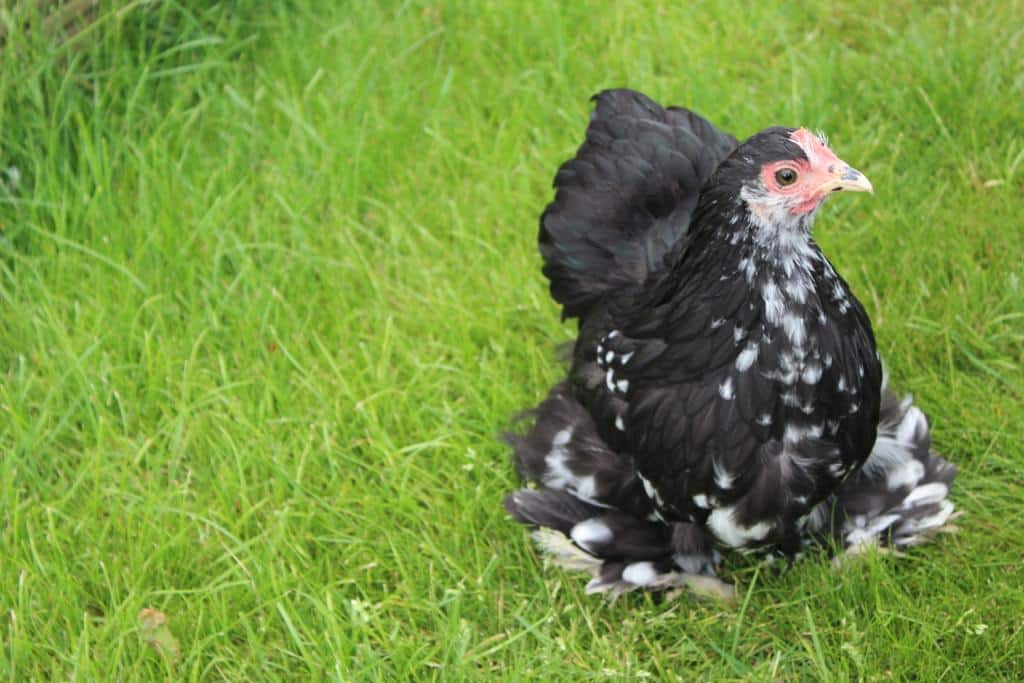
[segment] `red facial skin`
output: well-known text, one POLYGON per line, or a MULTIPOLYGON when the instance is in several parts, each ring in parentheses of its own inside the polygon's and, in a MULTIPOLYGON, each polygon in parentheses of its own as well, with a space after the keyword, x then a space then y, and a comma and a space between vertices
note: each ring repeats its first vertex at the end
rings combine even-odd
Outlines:
POLYGON ((785 160, 766 164, 762 169, 762 181, 769 192, 786 197, 796 197, 799 203, 790 211, 794 214, 801 215, 813 211, 830 192, 824 188, 835 176, 836 169, 847 166, 818 137, 806 129, 800 128, 791 135, 791 140, 802 147, 808 160, 785 160), (796 182, 783 187, 776 179, 776 173, 785 168, 789 168, 797 173, 796 182))

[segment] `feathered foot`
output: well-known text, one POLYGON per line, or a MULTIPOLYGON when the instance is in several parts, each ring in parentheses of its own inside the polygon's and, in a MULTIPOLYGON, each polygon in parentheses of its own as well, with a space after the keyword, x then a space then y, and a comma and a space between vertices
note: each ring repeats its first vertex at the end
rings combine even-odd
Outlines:
POLYGON ((948 496, 957 468, 932 450, 928 421, 923 412, 914 405, 909 397, 899 402, 891 392, 885 391, 882 400, 878 436, 871 454, 862 469, 849 477, 836 493, 812 511, 808 518, 805 531, 819 542, 832 538, 844 546, 846 555, 856 555, 873 546, 892 551, 926 542, 940 532, 948 532, 956 530, 949 522, 958 516, 948 496))
POLYGON ((698 595, 726 599, 734 598, 734 587, 716 578, 714 566, 720 558, 704 532, 693 524, 673 524, 635 519, 619 511, 598 507, 581 501, 564 491, 523 489, 510 494, 505 501, 506 509, 519 521, 538 526, 532 536, 546 559, 566 569, 587 572, 592 578, 586 589, 588 593, 604 593, 613 598, 634 590, 668 591, 673 598, 684 590, 698 595))
POLYGON ((592 577, 586 591, 614 596, 637 589, 671 591, 684 588, 696 593, 730 598, 734 589, 716 578, 714 568, 719 559, 709 535, 695 524, 668 524, 657 519, 629 458, 613 452, 597 433, 593 420, 572 395, 566 384, 557 385, 535 412, 535 426, 525 435, 507 436, 514 449, 515 466, 522 477, 539 485, 539 490, 521 489, 505 497, 505 507, 516 520, 538 527, 533 535, 544 555, 565 568, 587 571, 592 577))

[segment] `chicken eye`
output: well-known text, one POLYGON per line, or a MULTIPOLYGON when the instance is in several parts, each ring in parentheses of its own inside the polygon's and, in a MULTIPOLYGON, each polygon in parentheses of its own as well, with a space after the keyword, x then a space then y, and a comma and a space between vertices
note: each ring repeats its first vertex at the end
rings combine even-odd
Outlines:
POLYGON ((796 171, 791 168, 786 167, 779 170, 775 173, 775 179, 780 186, 789 186, 796 182, 798 175, 796 171))

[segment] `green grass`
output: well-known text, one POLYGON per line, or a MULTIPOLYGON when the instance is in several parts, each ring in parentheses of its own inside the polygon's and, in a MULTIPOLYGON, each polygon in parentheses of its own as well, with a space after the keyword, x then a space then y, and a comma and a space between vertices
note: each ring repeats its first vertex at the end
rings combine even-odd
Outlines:
POLYGON ((447 3, 196 2, 124 4, 67 43, 31 31, 12 34, 0 55, 0 169, 18 167, 20 186, 0 185, 0 668, 5 680, 493 680, 1019 680, 1024 678, 1024 226, 1024 3, 872 2, 822 8, 816 3, 447 3), (506 519, 498 501, 515 483, 506 448, 494 439, 513 413, 536 402, 562 372, 552 349, 573 336, 547 295, 533 240, 554 171, 580 141, 592 92, 623 84, 697 109, 741 137, 776 123, 828 131, 835 150, 871 177, 877 194, 834 199, 818 221, 818 239, 867 306, 895 384, 914 394, 933 419, 936 446, 959 465, 960 533, 901 558, 869 557, 838 572, 814 558, 779 576, 736 562, 729 573, 742 595, 738 605, 633 595, 612 603, 583 594, 584 579, 543 566, 523 530, 506 519), (173 669, 140 639, 137 614, 145 606, 165 612, 183 653, 173 669))

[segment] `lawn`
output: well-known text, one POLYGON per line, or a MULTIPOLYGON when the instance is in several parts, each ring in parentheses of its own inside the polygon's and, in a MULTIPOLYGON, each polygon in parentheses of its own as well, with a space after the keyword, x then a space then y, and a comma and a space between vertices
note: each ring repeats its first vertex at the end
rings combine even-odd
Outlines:
POLYGON ((0 671, 5 680, 836 680, 1022 680, 1024 669, 1024 3, 864 2, 823 8, 817 3, 521 3, 209 2, 103 3, 97 20, 69 38, 0 9, 10 29, 0 52, 0 671), (808 558, 784 574, 732 560, 724 574, 739 587, 737 604, 631 595, 612 603, 584 593, 584 578, 544 566, 523 529, 506 518, 499 500, 516 483, 506 447, 495 439, 514 413, 537 402, 563 371, 553 349, 573 336, 548 297, 535 246, 537 215, 549 199, 552 173, 581 140, 592 93, 612 86, 633 86, 664 102, 690 105, 741 138, 769 125, 804 125, 828 132, 834 150, 873 180, 876 194, 833 199, 818 219, 817 238, 868 309, 895 386, 912 393, 933 419, 936 448, 958 464, 959 532, 901 558, 870 556, 836 571, 825 558, 808 558), (143 607, 162 611, 181 652, 177 658, 145 643, 138 616, 143 607))

